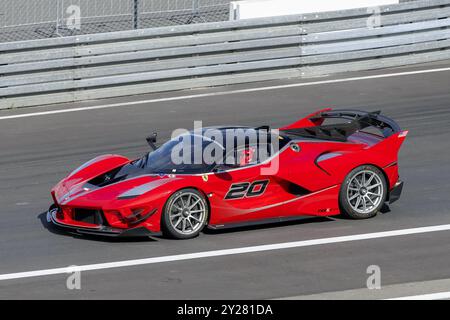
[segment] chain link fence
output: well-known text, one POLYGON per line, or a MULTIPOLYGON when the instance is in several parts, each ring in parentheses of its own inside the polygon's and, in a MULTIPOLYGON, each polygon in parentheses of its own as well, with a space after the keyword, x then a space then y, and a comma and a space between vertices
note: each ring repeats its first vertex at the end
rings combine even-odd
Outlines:
POLYGON ((6 42, 87 34, 156 27, 220 21, 226 21, 229 17, 229 4, 232 0, 0 0, 0 42, 6 42))

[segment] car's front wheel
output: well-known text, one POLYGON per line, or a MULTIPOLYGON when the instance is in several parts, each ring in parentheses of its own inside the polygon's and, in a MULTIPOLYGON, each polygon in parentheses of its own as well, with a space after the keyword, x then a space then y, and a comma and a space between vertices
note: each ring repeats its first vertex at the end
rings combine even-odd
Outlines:
POLYGON ((209 212, 207 202, 204 196, 198 191, 194 189, 188 188, 176 192, 169 198, 165 206, 162 218, 162 229, 165 235, 172 238, 181 239, 187 239, 195 237, 200 233, 205 226, 207 222, 209 212))
POLYGON ((344 214, 354 219, 365 219, 375 216, 382 207, 385 202, 387 195, 387 183, 383 173, 376 167, 369 165, 365 165, 356 168, 349 173, 342 184, 340 192, 339 200, 341 208, 344 214))

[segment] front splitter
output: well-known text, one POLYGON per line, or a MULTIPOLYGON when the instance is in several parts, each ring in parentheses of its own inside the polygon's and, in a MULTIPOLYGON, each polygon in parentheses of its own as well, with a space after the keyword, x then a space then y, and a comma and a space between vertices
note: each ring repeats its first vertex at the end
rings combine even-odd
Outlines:
POLYGON ((52 224, 57 227, 64 230, 80 234, 101 236, 112 237, 145 237, 160 236, 162 233, 150 232, 147 228, 143 227, 139 227, 127 229, 112 228, 108 226, 100 226, 93 228, 88 228, 71 225, 63 223, 56 218, 57 208, 50 208, 47 214, 47 222, 52 224))

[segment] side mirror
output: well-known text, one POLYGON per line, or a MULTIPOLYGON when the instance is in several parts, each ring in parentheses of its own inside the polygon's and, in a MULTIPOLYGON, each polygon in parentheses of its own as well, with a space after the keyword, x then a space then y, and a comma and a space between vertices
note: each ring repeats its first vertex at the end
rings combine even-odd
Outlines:
POLYGON ((157 134, 155 131, 152 135, 147 137, 146 140, 150 147, 154 150, 158 149, 157 148, 155 144, 157 140, 157 134))

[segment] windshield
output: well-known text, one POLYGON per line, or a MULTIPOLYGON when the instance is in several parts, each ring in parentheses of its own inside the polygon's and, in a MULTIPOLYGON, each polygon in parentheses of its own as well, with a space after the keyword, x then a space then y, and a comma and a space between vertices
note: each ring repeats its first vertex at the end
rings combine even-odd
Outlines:
MULTIPOLYGON (((213 145, 213 150, 224 150, 223 146, 217 142, 201 135, 190 134, 180 136, 167 142, 156 150, 148 154, 143 158, 136 162, 135 165, 139 166, 152 173, 186 173, 193 174, 210 172, 216 161, 204 161, 203 152, 208 146, 213 145)), ((224 156, 220 151, 217 156, 224 156)))
POLYGON ((236 168, 253 165, 263 162, 268 159, 281 148, 289 142, 289 138, 280 136, 275 134, 267 134, 267 131, 243 128, 228 128, 219 130, 205 131, 199 133, 191 132, 181 135, 165 143, 155 151, 151 152, 141 159, 137 160, 134 165, 139 167, 150 173, 163 174, 175 173, 194 174, 211 172, 213 168, 219 165, 223 168, 236 168))

